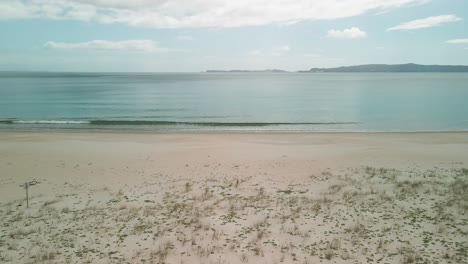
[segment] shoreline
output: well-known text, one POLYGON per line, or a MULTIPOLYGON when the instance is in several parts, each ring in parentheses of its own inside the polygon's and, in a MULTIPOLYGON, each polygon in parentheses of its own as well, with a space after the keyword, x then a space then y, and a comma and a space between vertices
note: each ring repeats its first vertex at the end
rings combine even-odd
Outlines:
POLYGON ((183 135, 192 134, 196 135, 203 134, 214 135, 218 134, 222 135, 231 134, 250 134, 254 135, 265 134, 274 134, 278 135, 282 134, 287 135, 291 134, 294 135, 333 134, 375 134, 382 135, 389 134, 387 135, 396 134, 468 134, 468 130, 458 130, 436 131, 356 131, 317 131, 269 130, 253 131, 255 130, 201 130, 197 131, 195 130, 185 131, 169 130, 165 131, 159 130, 123 129, 77 129, 73 128, 71 129, 0 129, 0 134, 19 133, 35 133, 39 134, 43 133, 70 134, 76 133, 77 134, 103 134, 107 133, 114 134, 152 134, 159 135, 163 134, 174 135, 180 134, 183 135))
MULTIPOLYGON (((258 169, 248 169, 243 173, 254 174, 258 171, 266 171, 272 175, 294 175, 299 181, 311 173, 326 170, 337 171, 351 167, 370 166, 398 168, 409 166, 422 166, 426 168, 454 163, 468 164, 468 132, 315 132, 311 133, 259 132, 252 133, 240 132, 170 132, 138 131, 85 131, 81 130, 51 131, 0 131, 0 173, 5 177, 21 178, 25 180, 38 172, 47 172, 47 177, 58 182, 64 182, 62 174, 70 174, 74 180, 88 180, 90 185, 99 184, 113 179, 115 175, 110 168, 126 171, 128 175, 121 173, 121 184, 132 182, 128 177, 143 168, 146 173, 155 173, 178 174, 193 177, 190 173, 196 170, 201 177, 212 174, 211 166, 215 166, 225 174, 238 171, 231 167, 241 164, 258 169), (282 166, 269 168, 270 164, 282 164, 282 166), (89 168, 87 163, 94 163, 89 168), (143 157, 154 162, 145 161, 143 157), (99 173, 98 177, 90 176, 99 173), (152 167, 155 163, 159 167, 152 167)), ((9 197, 19 197, 14 190, 5 189, 0 185, 0 191, 9 197)), ((143 180, 137 177, 134 181, 139 182, 143 180)))

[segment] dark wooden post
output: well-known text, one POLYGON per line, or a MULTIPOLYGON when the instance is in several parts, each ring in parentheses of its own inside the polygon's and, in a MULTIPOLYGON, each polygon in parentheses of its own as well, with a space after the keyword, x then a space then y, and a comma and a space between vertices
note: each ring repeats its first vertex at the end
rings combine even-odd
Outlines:
POLYGON ((29 208, 29 200, 28 195, 29 183, 25 183, 26 196, 27 208, 29 208))
POLYGON ((27 208, 29 208, 29 200, 28 191, 30 184, 29 182, 26 182, 23 184, 19 186, 22 187, 25 189, 26 194, 26 198, 27 208))

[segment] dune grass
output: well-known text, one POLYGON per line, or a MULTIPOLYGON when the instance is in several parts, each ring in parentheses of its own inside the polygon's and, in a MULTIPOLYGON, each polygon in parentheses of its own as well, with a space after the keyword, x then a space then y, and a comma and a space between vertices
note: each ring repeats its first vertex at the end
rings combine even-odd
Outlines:
POLYGON ((468 263, 468 169, 450 169, 436 168, 426 171, 411 169, 404 171, 386 168, 363 167, 336 174, 328 172, 312 176, 300 185, 278 187, 274 185, 260 186, 244 179, 224 177, 182 182, 169 191, 163 186, 124 188, 115 193, 110 187, 81 194, 40 198, 43 202, 27 210, 15 207, 15 203, 3 204, 0 229, 0 261, 8 263, 118 263, 122 262, 137 263, 305 263, 329 262, 344 263, 356 262, 363 263, 468 263), (322 185, 324 191, 319 193, 310 190, 312 185, 322 185), (105 200, 94 199, 98 192, 105 200))

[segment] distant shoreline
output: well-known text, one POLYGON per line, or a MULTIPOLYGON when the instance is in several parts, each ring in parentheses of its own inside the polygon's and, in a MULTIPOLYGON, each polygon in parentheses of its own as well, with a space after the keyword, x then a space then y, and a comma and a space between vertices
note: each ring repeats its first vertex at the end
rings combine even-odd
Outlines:
MULTIPOLYGON (((410 63, 405 64, 369 64, 350 66, 344 66, 329 68, 312 68, 309 70, 305 70, 295 71, 298 73, 387 73, 399 73, 436 72, 445 73, 460 72, 464 73, 468 72, 468 66, 462 65, 425 65, 410 63)), ((268 69, 264 70, 207 70, 206 73, 287 73, 288 71, 277 69, 268 69)))
POLYGON ((369 64, 346 66, 323 68, 312 68, 308 70, 303 70, 291 71, 279 69, 250 70, 242 69, 220 70, 222 69, 211 69, 203 71, 183 72, 120 72, 104 71, 100 72, 84 71, 53 71, 31 70, 0 70, 0 77, 10 77, 4 74, 10 75, 33 74, 42 74, 46 75, 51 74, 185 74, 208 73, 423 73, 427 72, 436 73, 468 73, 468 65, 427 65, 411 63, 406 64, 369 64))

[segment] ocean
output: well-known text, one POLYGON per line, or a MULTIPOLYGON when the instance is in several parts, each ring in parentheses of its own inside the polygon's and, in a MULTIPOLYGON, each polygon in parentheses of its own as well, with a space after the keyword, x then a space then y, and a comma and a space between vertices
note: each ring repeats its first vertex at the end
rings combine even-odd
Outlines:
POLYGON ((377 131, 468 131, 468 74, 464 73, 32 73, 4 72, 0 75, 0 130, 57 129, 130 130, 171 131, 327 131, 352 132, 377 131))

